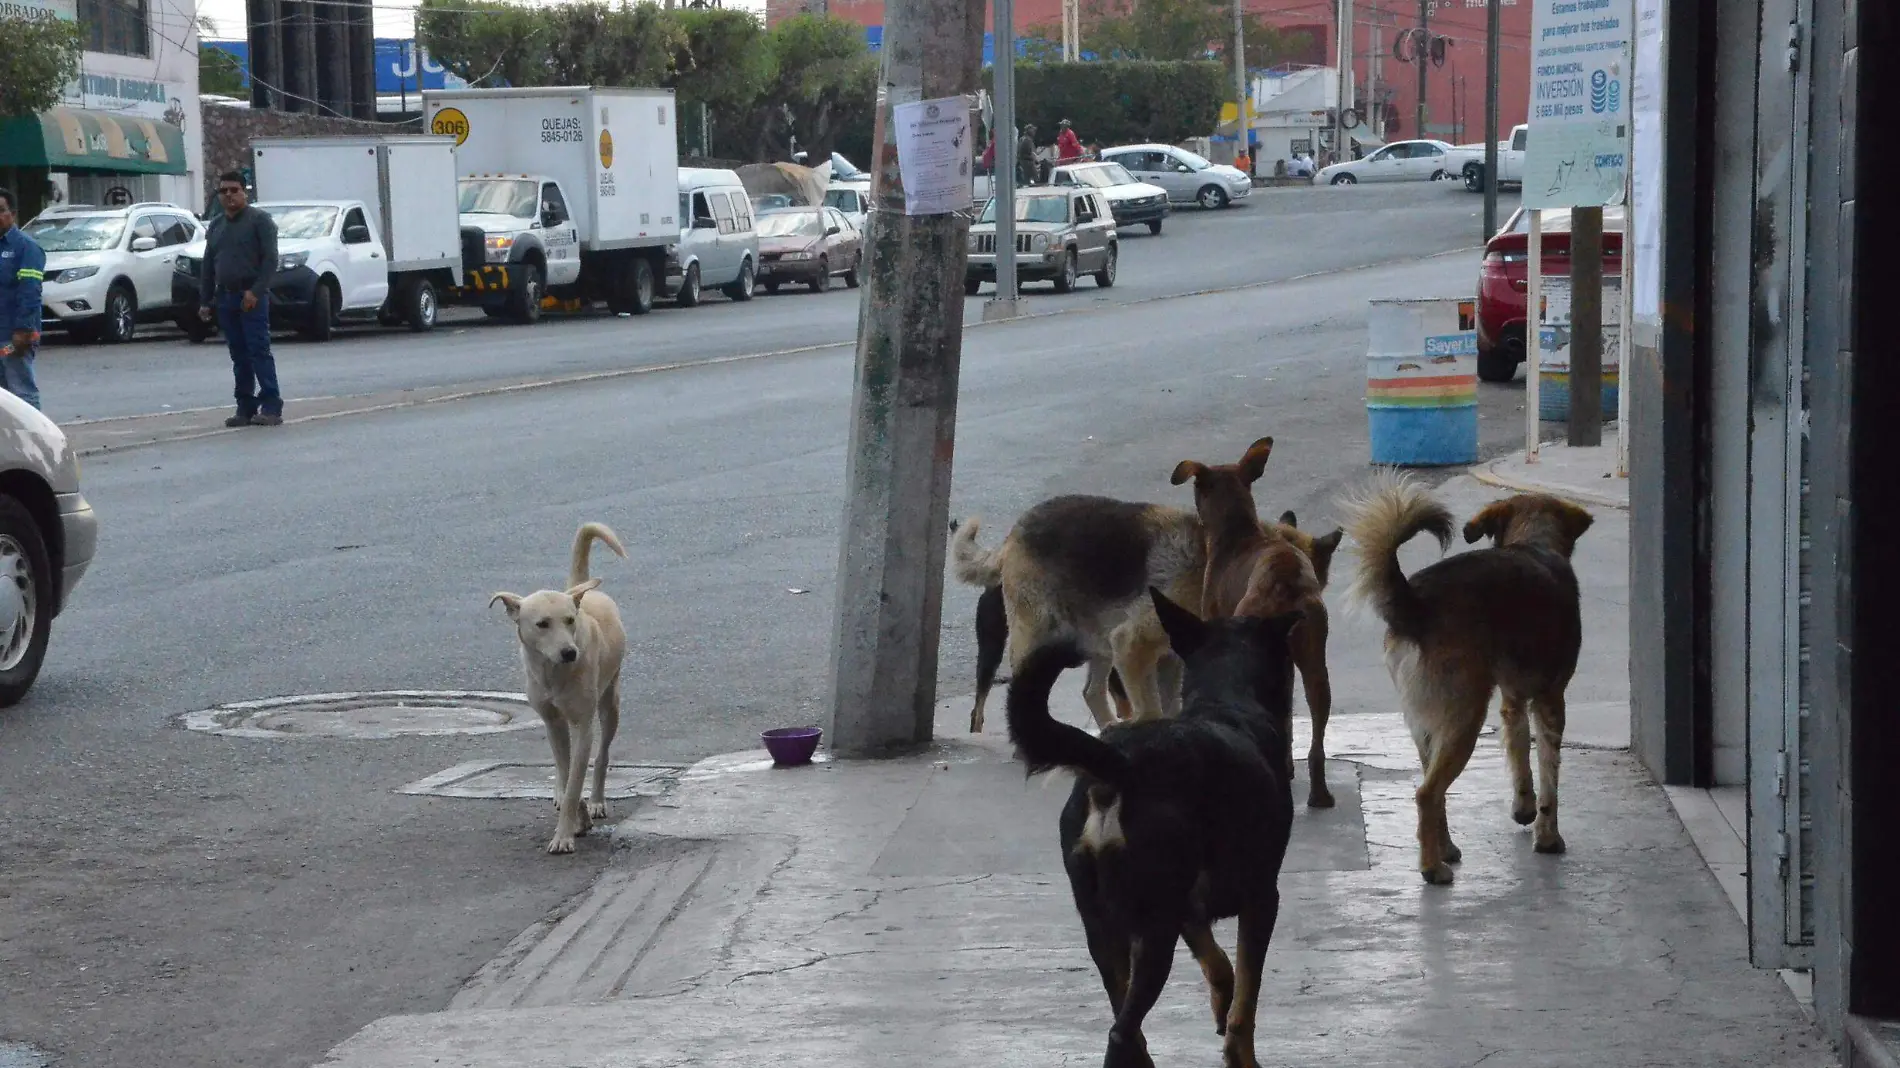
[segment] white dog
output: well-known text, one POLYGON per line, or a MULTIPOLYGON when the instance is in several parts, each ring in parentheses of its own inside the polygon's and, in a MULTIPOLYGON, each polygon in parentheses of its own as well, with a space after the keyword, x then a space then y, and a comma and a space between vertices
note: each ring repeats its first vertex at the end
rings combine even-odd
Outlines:
POLYGON ((502 603, 517 626, 529 702, 546 724, 555 766, 555 797, 559 812, 556 830, 546 849, 551 854, 573 853, 575 837, 587 833, 593 820, 607 816, 604 793, 610 745, 617 728, 619 713, 618 683, 626 646, 624 628, 614 600, 596 589, 602 580, 588 577, 590 543, 598 539, 624 560, 627 555, 616 535, 603 524, 589 522, 579 528, 572 551, 567 590, 540 590, 526 597, 506 592, 496 593, 488 604, 502 603), (581 801, 596 721, 600 729, 600 746, 594 769, 592 801, 583 809, 581 801))

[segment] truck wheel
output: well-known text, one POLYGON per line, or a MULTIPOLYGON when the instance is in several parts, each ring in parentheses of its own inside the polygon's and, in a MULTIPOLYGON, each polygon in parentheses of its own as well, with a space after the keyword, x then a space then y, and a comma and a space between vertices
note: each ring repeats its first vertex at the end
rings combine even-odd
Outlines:
POLYGON ((39 672, 49 642, 53 608, 57 599, 49 556, 40 528, 25 505, 10 496, 0 496, 0 708, 17 704, 31 688, 39 672))
POLYGON ((434 285, 428 278, 417 278, 406 283, 404 289, 402 315, 412 332, 425 332, 433 330, 437 321, 439 310, 438 296, 434 285))
POLYGON ((701 297, 701 281, 699 264, 695 263, 688 266, 676 299, 679 306, 689 308, 699 304, 701 297))
POLYGON ((732 300, 738 302, 743 302, 751 300, 754 292, 755 284, 755 276, 752 262, 748 258, 742 265, 741 273, 737 280, 725 288, 726 295, 732 300))
POLYGON ((775 280, 765 283, 764 288, 768 294, 776 295, 779 291, 781 283, 775 280))
POLYGON ((623 299, 626 303, 628 312, 634 315, 644 315, 650 313, 654 306, 655 289, 654 276, 651 262, 644 258, 637 258, 630 263, 622 277, 625 288, 623 299))
POLYGON ((336 319, 336 302, 328 278, 320 280, 313 290, 307 321, 303 331, 304 335, 312 341, 327 342, 333 337, 336 319))
POLYGON ((981 280, 977 278, 966 278, 964 285, 966 295, 974 296, 980 292, 981 280))
POLYGON ((1071 249, 1065 256, 1062 272, 1054 281, 1055 292, 1062 294, 1070 293, 1076 288, 1078 269, 1076 252, 1071 249))
POLYGON ((537 323, 541 316, 544 284, 541 268, 533 263, 522 266, 522 281, 518 290, 510 296, 510 316, 518 322, 525 325, 537 323))
POLYGON ((1147 226, 1151 236, 1157 236, 1162 233, 1163 225, 1163 220, 1159 219, 1155 219, 1147 222, 1147 226))
POLYGON ((1099 288, 1110 288, 1115 284, 1118 264, 1118 244, 1111 243, 1108 247, 1107 256, 1101 269, 1093 275, 1099 288))
POLYGON ((1482 192, 1485 186, 1483 165, 1479 164, 1466 165, 1463 171, 1463 177, 1466 189, 1472 192, 1482 192))

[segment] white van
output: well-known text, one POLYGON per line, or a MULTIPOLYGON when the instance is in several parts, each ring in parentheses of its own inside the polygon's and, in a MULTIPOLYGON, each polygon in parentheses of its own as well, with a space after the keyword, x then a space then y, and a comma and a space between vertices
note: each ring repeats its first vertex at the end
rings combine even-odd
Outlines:
POLYGON ((718 288, 735 302, 752 299, 759 248, 751 199, 736 172, 727 169, 679 168, 681 234, 667 261, 666 293, 687 308, 699 303, 704 288, 718 288))

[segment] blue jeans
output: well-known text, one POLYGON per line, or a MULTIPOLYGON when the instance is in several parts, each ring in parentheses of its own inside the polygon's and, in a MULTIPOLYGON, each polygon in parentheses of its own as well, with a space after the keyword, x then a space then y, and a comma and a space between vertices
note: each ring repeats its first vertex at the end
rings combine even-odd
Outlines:
POLYGON ((236 403, 239 414, 249 416, 256 414, 281 415, 282 403, 269 336, 269 296, 260 293, 256 306, 249 312, 242 311, 242 293, 218 293, 216 309, 220 329, 224 335, 233 365, 236 403))
MULTIPOLYGON (((36 343, 27 347, 23 353, 12 353, 0 359, 0 375, 3 379, 4 388, 37 409, 41 409, 41 400, 34 372, 34 363, 37 347, 36 343)), ((11 344, 11 336, 0 338, 0 348, 11 344)))

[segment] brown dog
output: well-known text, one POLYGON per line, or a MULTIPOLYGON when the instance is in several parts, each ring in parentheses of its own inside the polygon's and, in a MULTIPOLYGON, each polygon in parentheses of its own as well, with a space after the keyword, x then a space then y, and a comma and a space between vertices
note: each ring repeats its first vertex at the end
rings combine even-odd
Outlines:
POLYGON ((1373 608, 1387 624, 1386 660, 1421 758, 1425 778, 1416 793, 1421 874, 1428 883, 1449 884, 1461 853, 1450 839, 1444 796, 1472 755, 1494 689, 1501 692, 1502 739, 1511 768, 1516 823, 1534 825, 1536 851, 1561 854, 1566 847, 1558 826, 1558 773, 1565 716, 1564 693, 1577 665, 1581 642, 1580 593, 1570 559, 1576 541, 1593 523, 1592 515, 1567 501, 1543 494, 1523 494, 1494 502, 1477 513, 1463 529, 1469 544, 1490 536, 1495 547, 1449 557, 1406 577, 1397 560, 1397 549, 1419 532, 1430 532, 1446 547, 1452 533, 1452 515, 1412 478, 1386 472, 1347 505, 1349 530, 1361 561, 1349 595, 1373 608), (1539 776, 1533 796, 1527 707, 1536 718, 1539 776))
MULTIPOLYGON (((1260 522, 1251 488, 1263 473, 1273 446, 1272 437, 1257 439, 1235 465, 1207 465, 1191 460, 1179 463, 1170 479, 1175 486, 1193 480, 1197 513, 1205 536, 1206 558, 1200 610, 1207 620, 1238 616, 1267 619, 1298 612, 1302 620, 1289 635, 1289 648, 1303 684, 1314 731, 1309 752, 1309 806, 1323 808, 1335 805, 1325 779, 1324 733, 1330 714, 1331 693, 1325 651, 1329 619, 1322 595, 1324 586, 1310 555, 1274 525, 1260 522)), ((1291 672, 1286 672, 1286 721, 1281 726, 1282 739, 1288 744, 1288 772, 1291 776, 1291 672)), ((1338 538, 1336 532, 1323 552, 1327 561, 1338 538)))

